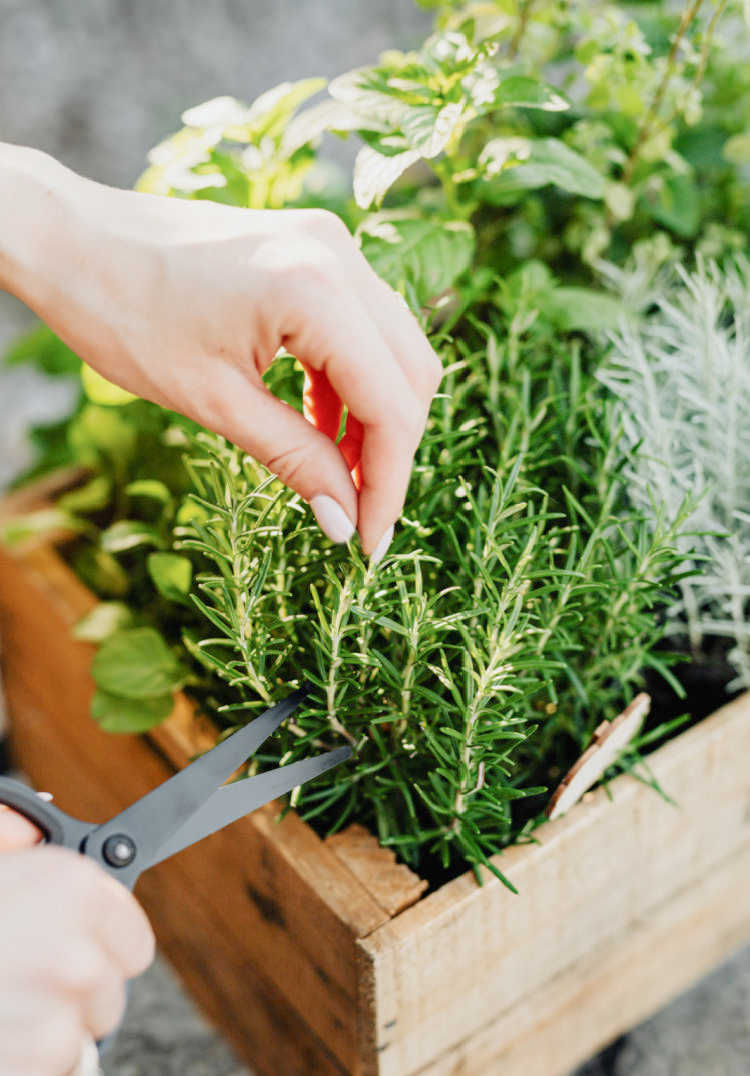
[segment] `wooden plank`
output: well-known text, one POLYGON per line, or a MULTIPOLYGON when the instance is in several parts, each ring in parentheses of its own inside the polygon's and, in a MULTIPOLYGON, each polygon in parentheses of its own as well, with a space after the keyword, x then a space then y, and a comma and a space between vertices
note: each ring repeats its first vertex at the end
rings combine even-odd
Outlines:
POLYGON ((353 874, 360 880, 389 918, 394 916, 417 902, 428 887, 428 883, 413 872, 404 864, 397 861, 393 850, 380 845, 376 837, 360 824, 352 824, 344 830, 326 838, 325 844, 347 868, 353 874))
POLYGON ((750 902, 737 897, 750 891, 750 846, 746 846, 625 930, 612 939, 597 946, 590 953, 502 1014, 499 1018, 422 1069, 419 1076, 465 1076, 469 1073, 497 1076, 566 1076, 574 1067, 661 1008, 683 990, 735 952, 750 936, 750 902))
MULTIPOLYGON (((237 934, 237 951, 259 966, 346 1070, 355 1071, 359 1053, 358 980, 355 938, 385 922, 386 914, 316 835, 292 812, 278 825, 278 809, 272 805, 206 841, 192 861, 192 885, 211 897, 212 921, 237 934)), ((18 557, 0 551, 0 603, 10 703, 19 734, 14 735, 20 759, 37 785, 53 791, 64 809, 96 819, 118 809, 157 783, 163 773, 157 754, 136 738, 115 738, 100 731, 87 716, 92 687, 89 670, 92 648, 71 638, 69 628, 91 605, 93 598, 53 551, 39 546, 18 557), (65 775, 53 753, 38 746, 50 742, 51 717, 77 753, 76 779, 66 787, 65 775), (102 803, 99 790, 115 786, 121 794, 102 803), (135 772, 139 780, 124 780, 135 772)), ((174 863, 193 854, 185 852, 174 863)))
POLYGON ((655 753, 649 761, 655 776, 680 805, 678 810, 628 775, 611 783, 612 803, 603 789, 593 793, 561 819, 538 829, 539 845, 511 848, 496 860, 521 893, 515 897, 493 877, 480 888, 467 874, 446 885, 360 941, 377 1015, 378 1073, 402 1076, 417 1071, 457 1042, 466 1039, 524 997, 533 998, 535 992, 605 941, 618 935, 750 842, 750 695, 744 695, 655 753))

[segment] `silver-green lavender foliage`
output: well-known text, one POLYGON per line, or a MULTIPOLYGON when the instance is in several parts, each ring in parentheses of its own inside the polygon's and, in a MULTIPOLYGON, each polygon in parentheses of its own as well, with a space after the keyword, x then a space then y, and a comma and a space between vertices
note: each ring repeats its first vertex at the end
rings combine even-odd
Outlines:
POLYGON ((655 502, 666 506, 673 513, 686 497, 696 501, 689 523, 694 535, 680 539, 684 549, 694 544, 699 571, 680 582, 681 599, 671 608, 672 630, 687 632, 696 653, 706 638, 719 636, 731 641, 729 659, 738 673, 732 687, 750 687, 750 263, 740 258, 724 266, 701 261, 693 273, 677 268, 677 278, 659 283, 653 296, 656 312, 625 325, 615 339, 611 358, 600 374, 601 380, 620 401, 616 419, 621 423, 629 498, 647 514, 655 502))

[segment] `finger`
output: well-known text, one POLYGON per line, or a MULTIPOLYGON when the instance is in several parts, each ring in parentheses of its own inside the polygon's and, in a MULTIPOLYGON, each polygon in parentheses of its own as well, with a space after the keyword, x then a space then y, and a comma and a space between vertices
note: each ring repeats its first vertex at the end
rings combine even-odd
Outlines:
POLYGON ((97 908, 93 923, 93 933, 106 953, 110 956, 125 978, 132 978, 144 972, 153 961, 155 953, 155 941, 153 931, 145 913, 136 899, 123 885, 97 868, 100 878, 96 896, 97 908))
POLYGON ((103 981, 95 991, 88 995, 83 1004, 82 1014, 85 1027, 91 1034, 94 1040, 101 1040, 118 1028, 124 1016, 126 1005, 126 991, 123 982, 112 977, 108 980, 103 981))
MULTIPOLYGON (((343 456, 332 439, 309 422, 297 410, 276 398, 262 382, 254 384, 236 367, 217 362, 213 379, 211 402, 203 398, 203 409, 195 415, 200 421, 221 433, 264 465, 310 504, 322 528, 334 542, 346 542, 353 535, 357 517, 357 493, 343 456)), ((330 414, 324 422, 329 430, 334 424, 330 414)))
POLYGON ((358 527, 365 552, 371 555, 400 514, 409 480, 413 456, 424 428, 427 406, 418 400, 399 365, 357 296, 329 287, 311 302, 309 295, 295 306, 296 321, 290 320, 291 328, 286 345, 303 363, 325 372, 333 389, 364 428, 361 457, 362 485, 359 503, 358 527))
POLYGON ((400 365, 416 396, 428 405, 436 393, 443 375, 442 362, 425 335, 416 319, 401 296, 387 285, 365 261, 363 276, 363 296, 369 313, 400 365))
POLYGON ((0 805, 0 852, 10 851, 32 846, 41 840, 41 833, 35 826, 22 815, 8 808, 4 805, 0 805))
POLYGON ((85 1041, 78 1061, 74 1069, 70 1072, 70 1076, 100 1076, 101 1072, 99 1065, 99 1053, 94 1039, 88 1037, 85 1041))

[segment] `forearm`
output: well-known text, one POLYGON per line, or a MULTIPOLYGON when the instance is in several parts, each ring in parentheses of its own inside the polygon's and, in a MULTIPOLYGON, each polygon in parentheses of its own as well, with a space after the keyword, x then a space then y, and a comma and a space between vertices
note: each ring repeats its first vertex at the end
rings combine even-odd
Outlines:
POLYGON ((78 177, 47 155, 36 150, 0 143, 0 288, 17 296, 38 312, 45 306, 50 287, 55 277, 70 270, 65 264, 65 222, 69 205, 78 177))

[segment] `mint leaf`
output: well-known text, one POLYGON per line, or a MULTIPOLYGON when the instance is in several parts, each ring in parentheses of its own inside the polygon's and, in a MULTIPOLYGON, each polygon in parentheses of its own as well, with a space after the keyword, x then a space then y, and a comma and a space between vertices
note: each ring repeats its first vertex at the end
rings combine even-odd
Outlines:
POLYGON ((131 610, 126 604, 116 601, 98 603, 93 610, 77 622, 73 630, 74 637, 82 641, 100 643, 118 631, 132 624, 133 616, 131 610))
POLYGON ((179 688, 184 681, 184 671, 159 632, 149 626, 119 631, 104 642, 94 658, 92 665, 92 675, 98 687, 108 693, 131 699, 141 700, 163 696, 179 688))
POLYGON ((94 695, 91 705, 91 715, 98 725, 106 732, 124 734, 137 734, 147 731, 162 722, 170 714, 175 701, 171 694, 151 698, 135 700, 115 695, 100 689, 94 695))
POLYGON ((163 540, 156 529, 150 524, 135 520, 122 520, 113 524, 102 533, 100 543, 103 550, 110 553, 120 553, 144 545, 164 546, 163 540))
POLYGON ((354 193, 357 204, 360 208, 366 209, 374 202, 379 203, 386 192, 405 170, 421 158, 417 150, 409 150, 393 156, 385 156, 368 146, 363 146, 356 159, 354 171, 354 193))
POLYGON ((190 591, 193 575, 193 569, 191 561, 187 558, 178 554, 166 552, 151 553, 147 560, 148 571, 158 591, 169 600, 178 601, 184 599, 190 591))
POLYGON ((470 266, 474 250, 474 231, 469 223, 458 221, 411 219, 375 219, 367 222, 359 234, 363 253, 378 274, 393 287, 403 291, 406 283, 410 284, 420 305, 424 305, 447 289, 470 266))
POLYGON ((554 185, 567 192, 595 199, 603 198, 605 191, 605 179, 588 161, 557 138, 532 139, 520 137, 497 138, 488 143, 480 156, 480 166, 485 174, 480 189, 480 195, 486 201, 497 204, 515 201, 519 192, 554 185))

